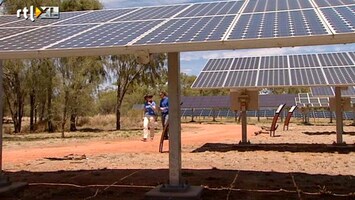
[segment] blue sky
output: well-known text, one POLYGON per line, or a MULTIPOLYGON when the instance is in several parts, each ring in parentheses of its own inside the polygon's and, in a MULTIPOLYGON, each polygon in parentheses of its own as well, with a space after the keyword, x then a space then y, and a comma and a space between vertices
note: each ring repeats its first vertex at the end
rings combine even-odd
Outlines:
MULTIPOLYGON (((185 52, 181 53, 181 71, 191 75, 198 75, 209 58, 215 58, 231 57, 246 56, 276 55, 294 54, 301 53, 331 52, 336 51, 355 51, 355 44, 339 45, 327 45, 317 46, 303 47, 283 48, 261 49, 236 50, 230 51, 219 51, 189 52, 185 52)), ((167 5, 183 3, 204 2, 211 2, 216 0, 101 0, 101 1, 106 9, 118 8, 131 7, 148 6, 163 5, 167 5)))

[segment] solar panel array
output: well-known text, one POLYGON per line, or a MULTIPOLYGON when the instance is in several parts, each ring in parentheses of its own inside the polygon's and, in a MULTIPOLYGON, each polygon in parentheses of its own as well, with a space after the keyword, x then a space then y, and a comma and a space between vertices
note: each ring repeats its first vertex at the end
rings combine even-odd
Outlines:
MULTIPOLYGON (((183 108, 230 108, 230 96, 184 96, 180 98, 183 103, 181 106, 183 108)), ((281 104, 285 104, 288 106, 296 105, 294 103, 294 98, 297 96, 293 94, 281 94, 277 95, 275 94, 271 94, 269 95, 259 95, 259 107, 262 108, 273 108, 277 107, 281 104)))
POLYGON ((192 86, 194 88, 259 88, 272 87, 299 86, 346 85, 355 85, 355 52, 342 52, 340 53, 329 53, 313 54, 293 55, 271 56, 249 57, 232 58, 214 59, 210 59, 192 86))
MULTIPOLYGON (((224 48, 242 48, 237 45, 225 46, 226 42, 235 42, 247 40, 266 39, 279 39, 286 38, 302 44, 302 40, 296 40, 299 36, 309 40, 305 45, 318 41, 309 37, 318 37, 329 36, 325 43, 334 43, 334 38, 342 38, 341 43, 354 42, 353 36, 346 35, 355 33, 355 2, 351 0, 270 0, 266 1, 255 0, 233 1, 203 3, 121 9, 62 13, 60 19, 37 19, 34 23, 29 20, 19 19, 15 16, 0 16, 0 58, 5 58, 25 50, 34 57, 43 52, 56 52, 52 50, 69 50, 65 55, 71 55, 70 51, 91 47, 80 53, 84 54, 94 49, 110 48, 114 47, 123 51, 135 46, 134 50, 146 50, 153 46, 159 46, 163 44, 175 45, 183 50, 204 50, 218 48, 214 45, 209 47, 196 46, 193 48, 182 44, 195 44, 211 42, 216 42, 224 48)), ((263 74, 265 76, 283 76, 282 70, 263 74)), ((153 50, 164 52, 164 48, 157 48, 153 50)), ((283 46, 292 45, 287 42, 279 45, 283 46)), ((224 77, 224 73, 218 75, 224 77)), ((254 75, 254 72, 247 72, 254 75)))
MULTIPOLYGON (((312 87, 311 90, 312 95, 315 96, 323 96, 328 97, 335 96, 335 91, 334 87, 312 87)), ((349 89, 343 90, 341 91, 342 95, 342 96, 347 97, 355 97, 355 86, 351 86, 347 88, 349 89)))
MULTIPOLYGON (((314 95, 310 93, 300 93, 299 92, 298 97, 295 98, 295 102, 298 107, 319 107, 317 108, 324 107, 329 107, 329 97, 328 95, 324 95, 327 97, 312 96, 314 95)), ((355 104, 355 98, 354 95, 351 99, 351 104, 355 104)))
POLYGON ((327 97, 313 97, 312 94, 306 93, 300 93, 299 92, 298 97, 295 98, 295 102, 298 107, 318 107, 316 108, 325 107, 329 107, 329 98, 327 97))
MULTIPOLYGON (((186 109, 181 109, 181 117, 191 117, 192 115, 195 117, 214 117, 212 116, 219 118, 225 117, 226 118, 233 118, 237 116, 238 118, 238 112, 237 115, 234 111, 227 109, 216 110, 212 111, 212 109, 194 109, 194 112, 193 110, 184 108, 186 109)), ((274 115, 276 110, 272 109, 270 110, 262 109, 264 110, 254 111, 247 111, 247 116, 250 117, 263 117, 272 118, 274 115)), ((332 117, 335 118, 335 113, 333 112, 326 111, 322 110, 314 111, 316 110, 312 110, 307 113, 308 117, 313 118, 330 118, 330 114, 332 114, 332 117)), ((343 116, 345 120, 349 120, 353 119, 355 113, 351 112, 343 112, 343 116)), ((298 118, 302 118, 304 114, 300 111, 296 110, 293 114, 294 117, 298 118)))

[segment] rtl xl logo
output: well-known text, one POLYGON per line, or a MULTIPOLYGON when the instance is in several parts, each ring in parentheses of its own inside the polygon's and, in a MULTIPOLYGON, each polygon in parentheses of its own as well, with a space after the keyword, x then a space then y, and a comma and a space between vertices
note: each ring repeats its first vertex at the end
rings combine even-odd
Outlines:
POLYGON ((28 17, 31 21, 35 21, 35 18, 48 19, 58 19, 59 17, 59 7, 48 6, 44 6, 38 7, 30 6, 30 10, 26 7, 25 7, 22 9, 18 9, 17 12, 17 17, 20 18, 22 13, 23 15, 23 16, 27 21, 28 17))

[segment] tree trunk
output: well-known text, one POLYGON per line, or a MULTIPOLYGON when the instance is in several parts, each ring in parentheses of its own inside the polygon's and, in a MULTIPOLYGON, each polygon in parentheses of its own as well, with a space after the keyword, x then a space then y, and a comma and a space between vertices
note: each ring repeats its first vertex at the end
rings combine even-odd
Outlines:
POLYGON ((64 132, 65 130, 66 119, 67 113, 67 108, 69 96, 68 91, 66 91, 65 94, 64 104, 63 111, 62 122, 61 126, 62 138, 66 137, 65 136, 64 132))
POLYGON ((120 130, 121 128, 120 118, 121 116, 120 108, 121 107, 117 106, 116 113, 116 130, 120 130))
POLYGON ((47 124, 48 128, 48 133, 52 133, 54 132, 53 121, 52 123, 53 118, 52 113, 52 80, 50 80, 48 85, 47 92, 47 102, 48 100, 47 109, 47 114, 48 120, 47 124))
POLYGON ((77 115, 75 114, 71 114, 70 119, 70 131, 74 132, 77 131, 76 122, 77 115))
POLYGON ((39 121, 43 121, 45 115, 46 107, 46 101, 42 101, 40 105, 42 106, 40 106, 39 121))
POLYGON ((37 106, 35 106, 34 113, 34 124, 37 124, 37 115, 38 113, 37 106))
POLYGON ((122 99, 121 96, 121 90, 120 83, 119 81, 121 80, 118 80, 117 83, 118 83, 117 94, 116 110, 116 130, 120 130, 121 128, 120 118, 121 116, 121 111, 120 113, 122 99))
POLYGON ((34 130, 35 113, 35 95, 33 89, 30 95, 30 131, 33 132, 34 130))

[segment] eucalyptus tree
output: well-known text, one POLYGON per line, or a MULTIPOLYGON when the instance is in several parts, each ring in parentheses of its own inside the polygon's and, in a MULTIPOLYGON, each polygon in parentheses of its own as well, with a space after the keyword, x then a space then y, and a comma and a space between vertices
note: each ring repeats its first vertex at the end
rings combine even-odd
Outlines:
POLYGON ((162 80, 162 75, 166 73, 166 69, 165 65, 166 61, 166 54, 152 54, 149 64, 142 64, 138 62, 137 58, 133 55, 115 55, 107 56, 105 64, 108 74, 110 74, 115 81, 117 87, 116 92, 116 130, 121 130, 121 109, 123 101, 128 91, 136 86, 145 85, 155 88, 162 80))
POLYGON ((93 106, 88 105, 93 98, 94 92, 105 77, 105 72, 102 61, 100 57, 71 57, 69 58, 61 58, 56 61, 56 67, 60 81, 61 122, 61 127, 62 137, 64 137, 65 126, 69 116, 70 116, 71 126, 71 130, 74 131, 76 130, 76 120, 79 115, 83 115, 90 110, 93 106))
POLYGON ((24 60, 9 60, 4 62, 3 69, 3 84, 6 102, 14 124, 14 132, 17 133, 21 132, 22 119, 24 112, 24 107, 26 92, 26 88, 24 83, 26 78, 26 73, 29 69, 24 60))

